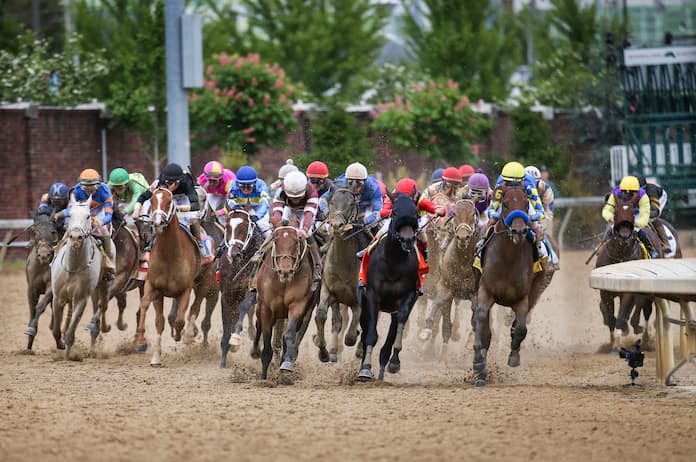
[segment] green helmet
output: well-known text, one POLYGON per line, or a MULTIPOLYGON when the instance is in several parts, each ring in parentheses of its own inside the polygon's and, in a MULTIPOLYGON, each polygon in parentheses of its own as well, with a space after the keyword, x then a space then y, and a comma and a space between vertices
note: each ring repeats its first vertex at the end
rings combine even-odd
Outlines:
POLYGON ((110 174, 108 182, 110 186, 116 186, 127 185, 130 181, 128 172, 123 168, 115 168, 110 174))

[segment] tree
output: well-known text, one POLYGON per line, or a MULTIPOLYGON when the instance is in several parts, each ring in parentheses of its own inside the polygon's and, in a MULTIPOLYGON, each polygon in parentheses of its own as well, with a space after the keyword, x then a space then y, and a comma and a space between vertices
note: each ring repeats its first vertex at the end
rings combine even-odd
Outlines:
POLYGON ((474 99, 482 98, 488 100, 500 99, 506 97, 506 86, 516 64, 519 60, 520 48, 514 34, 515 26, 511 18, 502 10, 495 11, 489 7, 489 0, 472 0, 465 2, 457 0, 401 0, 406 12, 404 32, 410 49, 418 63, 435 77, 451 79, 459 83, 463 90, 474 99), (427 8, 421 9, 422 3, 427 8))
POLYGON ((356 93, 351 84, 373 64, 381 49, 383 41, 381 33, 386 21, 387 10, 383 6, 369 0, 344 0, 336 2, 327 2, 323 0, 242 0, 239 8, 247 13, 248 29, 239 30, 236 25, 240 12, 230 7, 216 9, 219 23, 212 22, 206 26, 205 38, 213 36, 217 43, 225 46, 215 51, 247 53, 259 53, 269 62, 275 62, 284 68, 292 81, 301 83, 316 100, 321 100, 326 92, 335 92, 344 100, 350 100, 356 93))

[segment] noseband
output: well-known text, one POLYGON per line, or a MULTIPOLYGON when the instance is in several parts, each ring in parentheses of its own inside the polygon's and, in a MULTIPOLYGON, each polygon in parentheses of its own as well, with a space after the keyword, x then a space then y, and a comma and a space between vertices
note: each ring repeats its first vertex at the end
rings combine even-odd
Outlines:
POLYGON ((159 226, 166 227, 171 219, 175 209, 172 192, 165 188, 159 188, 154 191, 153 196, 158 198, 157 204, 157 208, 151 212, 151 220, 154 224, 155 219, 158 215, 162 217, 159 226), (169 206, 167 211, 164 211, 161 207, 161 197, 157 195, 162 193, 166 193, 169 197, 169 206))
POLYGON ((297 250, 296 254, 284 254, 278 253, 276 245, 277 241, 274 237, 274 239, 271 251, 273 269, 282 279, 283 275, 283 271, 280 267, 280 262, 284 259, 290 259, 292 263, 292 266, 288 275, 290 277, 296 273, 303 259, 308 247, 306 240, 301 240, 297 235, 298 230, 291 226, 281 226, 275 229, 275 233, 292 231, 295 235, 294 239, 298 245, 294 245, 297 250))
POLYGON ((228 238, 227 232, 228 226, 225 227, 224 241, 227 248, 227 254, 228 258, 231 258, 231 252, 233 248, 237 244, 241 246, 240 253, 246 249, 254 234, 257 225, 251 220, 248 212, 244 210, 233 210, 227 213, 227 221, 232 235, 228 238), (236 238, 235 233, 237 226, 241 225, 245 220, 242 218, 235 217, 237 214, 245 216, 247 224, 247 231, 244 240, 236 238))
POLYGON ((329 217, 331 218, 340 216, 343 222, 342 224, 346 224, 354 222, 356 220, 358 212, 358 203, 359 203, 357 195, 349 189, 345 188, 340 188, 333 192, 332 199, 338 193, 346 193, 350 194, 353 198, 348 214, 343 210, 329 210, 329 217))

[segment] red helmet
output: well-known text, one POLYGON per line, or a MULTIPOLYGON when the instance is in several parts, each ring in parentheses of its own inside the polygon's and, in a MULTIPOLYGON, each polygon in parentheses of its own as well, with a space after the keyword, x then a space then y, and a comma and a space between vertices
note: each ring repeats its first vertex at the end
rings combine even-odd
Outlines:
POLYGON ((468 164, 463 164, 458 168, 460 175, 461 173, 462 178, 467 178, 476 173, 474 167, 468 164))
POLYGON ((447 182, 458 183, 462 183, 462 175, 458 169, 454 167, 449 167, 444 170, 442 176, 442 180, 447 182))
POLYGON ((329 172, 328 168, 326 164, 320 161, 315 161, 309 164, 306 171, 307 177, 312 178, 326 178, 329 176, 329 172))
POLYGON ((403 193, 410 197, 415 198, 418 192, 418 187, 416 183, 413 179, 409 178, 405 178, 398 181, 395 187, 395 192, 403 193))

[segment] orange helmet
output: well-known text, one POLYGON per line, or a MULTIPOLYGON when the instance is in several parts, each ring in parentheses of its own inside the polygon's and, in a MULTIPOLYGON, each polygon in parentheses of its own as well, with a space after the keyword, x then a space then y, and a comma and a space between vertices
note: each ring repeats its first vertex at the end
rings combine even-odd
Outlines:
POLYGON ((474 167, 468 164, 463 164, 458 169, 462 177, 463 178, 467 178, 476 173, 474 167))
POLYGON ((79 177, 79 181, 81 185, 95 185, 100 183, 100 175, 96 170, 92 169, 86 169, 81 172, 79 177))
POLYGON ((395 187, 395 192, 403 193, 410 197, 415 198, 418 192, 418 187, 416 183, 413 179, 409 178, 405 178, 398 181, 395 187))
POLYGON ((443 171, 442 178, 443 181, 454 183, 462 183, 462 175, 458 169, 454 167, 448 167, 443 171))
POLYGON ((306 172, 306 176, 310 178, 326 178, 329 176, 329 172, 328 168, 326 164, 320 161, 314 161, 308 165, 306 172))

